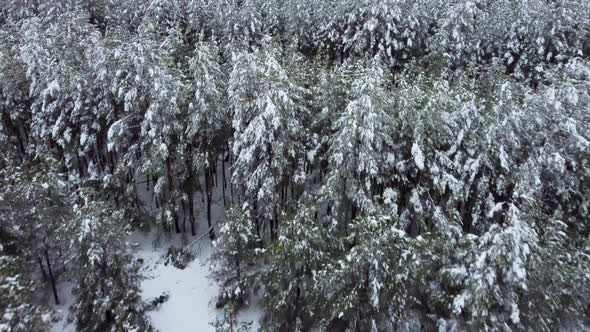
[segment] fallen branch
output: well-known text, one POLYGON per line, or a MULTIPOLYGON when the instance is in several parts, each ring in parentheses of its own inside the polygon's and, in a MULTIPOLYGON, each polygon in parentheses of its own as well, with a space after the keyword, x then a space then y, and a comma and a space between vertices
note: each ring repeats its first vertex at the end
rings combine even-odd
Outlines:
POLYGON ((211 226, 206 232, 201 235, 196 239, 184 248, 181 252, 182 253, 186 252, 191 247, 199 241, 203 239, 204 238, 209 235, 209 233, 213 228, 213 226, 211 226))

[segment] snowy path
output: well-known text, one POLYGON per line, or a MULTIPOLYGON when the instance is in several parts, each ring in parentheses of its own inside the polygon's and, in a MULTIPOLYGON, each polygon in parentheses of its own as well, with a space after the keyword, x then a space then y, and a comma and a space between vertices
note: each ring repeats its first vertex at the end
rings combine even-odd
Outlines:
MULTIPOLYGON (((180 234, 172 234, 170 238, 163 237, 159 246, 154 248, 153 243, 156 238, 155 234, 145 234, 135 233, 130 238, 130 242, 135 242, 139 244, 134 253, 135 258, 144 258, 144 265, 140 271, 145 278, 141 285, 143 301, 148 301, 165 293, 169 294, 169 299, 158 308, 148 313, 153 325, 162 332, 215 331, 214 327, 210 324, 223 314, 220 310, 215 309, 215 305, 218 288, 213 281, 209 279, 210 265, 207 261, 213 249, 209 238, 205 237, 191 248, 191 252, 195 255, 195 260, 182 270, 170 265, 164 265, 162 259, 168 248, 172 245, 179 249, 197 238, 187 234, 184 242, 180 234)), ((221 186, 214 186, 211 212, 213 226, 215 227, 226 217, 221 186)), ((206 217, 206 207, 199 192, 194 192, 196 228, 198 235, 203 234, 208 228, 206 217)), ((259 326, 258 321, 261 316, 260 306, 256 302, 238 314, 238 319, 242 321, 253 321, 252 330, 257 331, 259 326)), ((139 190, 139 195, 141 200, 152 215, 157 215, 158 211, 153 203, 149 194, 143 190, 139 190)), ((221 174, 221 167, 218 167, 218 173, 221 174)))
MULTIPOLYGON (((162 258, 171 245, 180 248, 184 246, 179 235, 174 234, 169 238, 162 238, 160 246, 154 247, 155 234, 134 233, 130 238, 130 242, 139 244, 134 253, 135 259, 143 259, 144 263, 140 271, 144 278, 141 284, 143 300, 147 302, 165 293, 169 295, 169 299, 157 308, 149 312, 148 315, 154 327, 163 332, 195 332, 216 331, 210 324, 223 314, 215 308, 216 297, 218 289, 217 285, 208 277, 210 265, 207 261, 213 249, 209 239, 205 238, 191 249, 196 258, 184 269, 179 269, 169 264, 165 265, 162 258)), ((255 304, 239 314, 239 319, 243 321, 253 321, 252 330, 256 332, 261 314, 260 308, 255 304)), ((189 241, 193 237, 188 237, 189 241)))
MULTIPOLYGON (((143 259, 143 265, 140 272, 144 278, 140 285, 143 301, 149 301, 165 293, 169 295, 169 299, 157 308, 147 313, 154 327, 163 332, 197 332, 215 331, 211 323, 222 314, 220 310, 215 309, 215 303, 218 287, 208 278, 209 272, 209 265, 207 261, 212 249, 210 241, 206 238, 192 250, 196 257, 185 269, 179 269, 171 265, 165 265, 162 258, 170 246, 182 247, 182 242, 180 236, 174 234, 169 238, 162 237, 159 246, 154 247, 155 233, 144 233, 136 232, 130 236, 129 242, 138 244, 133 254, 135 259, 143 259)), ((68 309, 73 301, 71 290, 73 285, 69 282, 61 282, 58 288, 60 299, 63 303, 58 306, 52 306, 60 318, 51 328, 51 332, 72 332, 76 330, 74 324, 68 324, 67 319, 68 309)), ((258 320, 261 315, 260 308, 254 304, 239 314, 239 319, 243 321, 254 321, 252 331, 258 330, 258 320)))
POLYGON ((51 307, 59 318, 58 322, 54 322, 50 329, 50 332, 75 332, 75 324, 67 322, 67 318, 69 313, 69 307, 73 304, 74 300, 72 293, 73 283, 68 281, 64 281, 57 285, 58 294, 60 301, 60 305, 56 305, 52 300, 51 303, 51 307))
MULTIPOLYGON (((142 297, 144 301, 149 301, 165 293, 169 295, 168 300, 152 311, 148 312, 148 316, 151 320, 154 327, 163 332, 171 331, 175 332, 194 331, 215 331, 211 324, 219 314, 215 307, 215 298, 218 288, 208 277, 209 273, 209 265, 207 261, 213 249, 210 240, 206 237, 190 249, 196 258, 183 270, 170 265, 164 265, 162 258, 170 246, 181 248, 195 239, 188 232, 182 240, 183 234, 171 234, 169 238, 163 236, 160 240, 159 246, 155 247, 156 233, 145 234, 135 233, 130 237, 129 241, 139 244, 134 253, 135 258, 145 260, 140 272, 145 279, 141 282, 142 297)), ((194 193, 196 227, 198 235, 207 230, 206 207, 199 192, 194 193)), ((223 201, 220 188, 214 186, 212 210, 212 220, 214 224, 220 222, 224 215, 223 201)), ((151 215, 156 215, 160 212, 156 207, 149 192, 145 191, 143 186, 138 186, 138 195, 143 204, 151 215)))
POLYGON ((144 267, 140 270, 145 279, 141 282, 142 296, 145 302, 166 293, 170 298, 156 309, 147 313, 153 325, 161 331, 187 332, 192 331, 215 331, 209 323, 215 320, 217 312, 214 306, 218 287, 208 278, 209 266, 206 262, 212 247, 205 241, 199 255, 183 271, 171 265, 164 265, 162 258, 171 242, 181 242, 167 239, 162 239, 162 246, 154 248, 152 244, 155 236, 139 234, 137 240, 140 245, 136 250, 134 257, 144 259, 144 267))

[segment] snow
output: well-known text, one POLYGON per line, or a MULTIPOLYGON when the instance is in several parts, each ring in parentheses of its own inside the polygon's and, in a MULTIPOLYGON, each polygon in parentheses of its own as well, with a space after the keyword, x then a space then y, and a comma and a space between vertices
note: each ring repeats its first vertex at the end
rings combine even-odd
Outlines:
MULTIPOLYGON (((146 314, 155 328, 163 332, 216 331, 211 324, 218 318, 223 317, 223 311, 215 308, 216 297, 218 293, 218 286, 209 278, 210 266, 208 259, 214 249, 207 236, 189 249, 195 256, 194 260, 187 265, 185 269, 178 269, 170 264, 164 265, 163 257, 170 246, 182 248, 194 240, 190 233, 163 235, 156 230, 149 232, 134 232, 129 236, 128 241, 133 249, 134 260, 144 259, 140 272, 143 278, 140 285, 142 300, 148 302, 161 295, 168 294, 170 298, 155 309, 146 314)), ((60 282, 58 286, 58 293, 63 304, 53 307, 58 320, 52 325, 51 332, 75 332, 75 324, 67 322, 68 309, 74 300, 71 291, 73 284, 69 282, 60 282)), ((253 322, 252 331, 260 330, 259 321, 263 313, 259 295, 256 295, 251 301, 249 306, 238 312, 238 320, 244 322, 253 322)), ((199 193, 194 193, 198 237, 207 230, 206 209, 199 193)), ((213 223, 219 223, 224 217, 224 209, 221 186, 216 186, 213 193, 212 218, 213 223)), ((150 195, 145 189, 145 185, 138 185, 138 195, 151 215, 157 215, 158 211, 150 195)), ((220 168, 217 174, 221 174, 220 168)))
POLYGON ((385 188, 383 195, 384 199, 384 203, 388 205, 392 205, 395 204, 398 198, 397 192, 393 190, 394 189, 387 187, 389 188, 385 188))
MULTIPOLYGON (((140 245, 133 256, 144 259, 144 266, 141 271, 145 278, 141 284, 143 301, 149 301, 165 293, 169 295, 169 299, 158 308, 147 313, 154 327, 162 331, 215 331, 209 323, 214 321, 218 313, 215 307, 215 299, 218 288, 208 277, 209 268, 206 262, 211 250, 208 240, 205 241, 200 254, 182 270, 169 264, 165 266, 162 258, 170 243, 154 248, 152 244, 155 239, 155 235, 151 233, 147 235, 139 234, 139 241, 140 245)), ((164 243, 169 241, 164 239, 164 243)), ((170 242, 174 242, 173 238, 170 242)))
POLYGON ((88 139, 88 137, 87 133, 83 132, 80 135, 80 145, 83 146, 85 145, 88 139))
MULTIPOLYGON (((140 258, 144 260, 144 267, 140 270, 145 279, 141 282, 142 299, 147 302, 163 294, 169 295, 169 299, 154 310, 147 313, 154 327, 164 332, 169 331, 179 332, 206 331, 216 331, 210 323, 223 316, 223 311, 215 308, 216 297, 218 293, 218 286, 209 278, 210 266, 207 260, 213 249, 207 237, 193 251, 196 257, 185 269, 179 269, 169 264, 165 266, 162 258, 171 243, 180 248, 182 243, 180 236, 174 236, 169 239, 163 239, 161 246, 154 248, 153 243, 157 237, 155 233, 143 234, 137 233, 132 235, 131 240, 135 240, 139 244, 134 254, 135 259, 140 258)), ((239 313, 238 318, 242 322, 254 321, 253 330, 259 329, 258 321, 262 315, 261 306, 254 298, 249 307, 239 313)))
POLYGON ((64 281, 56 285, 59 301, 61 303, 57 306, 53 300, 53 295, 49 294, 51 299, 50 306, 54 310, 55 314, 56 321, 52 324, 49 331, 52 332, 72 332, 76 331, 74 322, 68 322, 68 318, 69 310, 70 306, 74 303, 74 297, 72 291, 74 284, 69 281, 64 281))
POLYGON ((250 300, 249 306, 241 310, 238 314, 238 320, 242 322, 253 322, 252 326, 252 331, 256 331, 260 330, 260 320, 263 315, 263 304, 259 302, 261 301, 261 296, 259 295, 250 300))
POLYGON ((422 152, 418 144, 414 143, 411 149, 411 153, 417 166, 419 170, 423 170, 424 168, 424 157, 422 152))
POLYGON ((516 303, 512 303, 511 305, 511 309, 512 311, 510 317, 513 323, 518 324, 520 321, 519 311, 518 307, 516 303))
POLYGON ((461 313, 463 309, 465 306, 467 299, 468 301, 468 296, 466 293, 462 293, 455 297, 455 298, 453 302, 453 313, 457 314, 461 313))
POLYGON ((316 154, 317 154, 317 148, 310 150, 306 152, 306 156, 309 162, 312 163, 314 162, 316 154))
POLYGON ((48 94, 52 96, 52 97, 56 96, 59 91, 60 91, 60 87, 59 82, 56 81, 58 80, 54 80, 48 84, 46 88, 43 92, 43 95, 47 95, 48 94))
POLYGON ((494 218, 492 217, 496 214, 495 213, 502 211, 502 210, 504 206, 505 202, 500 202, 498 203, 497 203, 492 207, 488 213, 488 218, 494 218))
POLYGON ((507 171, 509 171, 508 155, 507 154, 505 151, 503 146, 500 146, 500 155, 499 153, 500 163, 501 167, 507 171))
MULTIPOLYGON (((183 248, 195 239, 189 234, 173 234, 169 236, 159 236, 157 232, 153 231, 149 233, 136 232, 129 237, 129 242, 137 244, 134 253, 134 259, 144 259, 143 267, 139 270, 144 278, 140 286, 142 293, 142 299, 147 302, 165 293, 169 295, 168 299, 157 308, 147 313, 154 327, 163 332, 171 331, 175 332, 192 331, 216 331, 210 323, 223 316, 223 311, 215 308, 216 297, 218 293, 218 286, 209 278, 210 266, 208 259, 214 249, 207 236, 190 248, 196 258, 187 265, 185 269, 179 269, 171 265, 165 265, 162 258, 170 246, 178 248, 183 248), (158 247, 153 245, 159 243, 158 247)), ((248 307, 241 310, 238 314, 238 320, 245 322, 253 321, 252 330, 259 330, 259 321, 262 316, 262 306, 259 298, 254 298, 248 307)), ((197 237, 207 230, 206 207, 202 200, 200 192, 195 192, 194 197, 196 216, 197 237)), ((212 211, 212 221, 214 226, 222 221, 225 216, 221 186, 215 186, 213 190, 212 211)), ((154 205, 149 193, 145 191, 145 185, 139 185, 138 189, 139 199, 147 205, 147 210, 153 215, 158 215, 158 209, 154 205)), ((222 171, 218 164, 218 173, 220 178, 222 171)))
MULTIPOLYGON (((153 243, 157 238, 156 232, 149 233, 135 233, 130 236, 129 241, 137 244, 134 254, 134 259, 144 259, 143 267, 139 270, 144 278, 140 284, 142 300, 148 302, 161 295, 168 294, 170 298, 155 309, 146 313, 154 327, 163 332, 172 332, 215 331, 214 327, 209 324, 222 317, 222 311, 215 308, 216 296, 219 288, 209 277, 209 266, 207 259, 213 250, 208 239, 203 242, 200 247, 193 251, 197 257, 185 269, 181 270, 169 264, 165 266, 162 258, 171 244, 179 247, 182 243, 180 236, 161 239, 159 247, 154 247, 153 243)), ((67 322, 68 309, 74 300, 71 291, 73 284, 69 282, 62 282, 57 289, 62 304, 53 306, 58 320, 52 326, 50 332, 75 332, 75 324, 67 322)), ((261 305, 256 297, 250 305, 239 313, 238 320, 245 322, 253 321, 253 330, 259 330, 259 320, 262 315, 261 305)))

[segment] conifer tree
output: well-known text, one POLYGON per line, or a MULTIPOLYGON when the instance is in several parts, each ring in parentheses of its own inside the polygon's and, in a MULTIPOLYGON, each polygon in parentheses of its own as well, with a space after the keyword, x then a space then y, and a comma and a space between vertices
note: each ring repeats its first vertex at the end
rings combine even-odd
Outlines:
POLYGON ((278 193, 291 182, 297 159, 301 158, 302 148, 297 136, 301 128, 299 120, 302 109, 300 97, 303 90, 292 82, 279 62, 277 52, 268 41, 263 48, 252 53, 240 53, 235 55, 233 70, 230 76, 228 91, 230 104, 233 111, 233 126, 234 130, 233 151, 235 158, 232 175, 234 183, 239 184, 238 191, 241 201, 249 201, 253 210, 252 217, 256 219, 257 233, 260 234, 260 227, 269 223, 269 230, 271 238, 275 236, 280 216, 279 197, 278 193))
POLYGON ((127 228, 123 222, 124 215, 123 211, 113 210, 109 205, 99 201, 93 193, 85 191, 79 191, 74 208, 76 214, 75 225, 78 235, 72 242, 72 250, 75 254, 74 259, 76 263, 73 273, 76 283, 73 291, 77 299, 71 309, 71 317, 75 319, 77 327, 80 331, 111 330, 153 330, 143 315, 144 308, 140 298, 138 285, 139 279, 132 267, 129 250, 126 246, 125 236, 127 228))

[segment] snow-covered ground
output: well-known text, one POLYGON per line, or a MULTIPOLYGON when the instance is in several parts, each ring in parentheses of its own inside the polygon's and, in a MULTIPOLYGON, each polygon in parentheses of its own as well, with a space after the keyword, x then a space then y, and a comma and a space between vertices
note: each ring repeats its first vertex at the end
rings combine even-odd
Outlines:
POLYGON ((69 307, 73 304, 74 300, 72 293, 73 284, 68 281, 63 281, 57 285, 58 296, 60 301, 60 305, 56 305, 54 301, 53 303, 53 298, 51 298, 51 306, 59 320, 55 322, 51 327, 50 332, 75 332, 75 324, 69 323, 67 319, 69 312, 69 307))
MULTIPOLYGON (((215 308, 216 297, 218 289, 217 285, 209 279, 210 267, 208 260, 213 249, 210 239, 206 236, 189 249, 196 258, 184 269, 179 269, 169 264, 165 266, 163 258, 169 247, 183 248, 203 233, 207 232, 206 207, 202 201, 200 193, 196 192, 194 197, 195 205, 197 237, 192 237, 190 233, 164 235, 157 231, 145 232, 138 231, 130 235, 128 240, 133 248, 134 259, 142 259, 143 263, 140 272, 144 278, 141 283, 142 299, 147 302, 164 294, 168 294, 169 299, 147 314, 154 327, 163 332, 214 331, 212 324, 223 312, 215 308)), ((52 326, 52 332, 66 332, 75 331, 74 325, 67 323, 68 309, 73 300, 71 293, 72 283, 62 282, 59 288, 60 297, 65 299, 62 305, 53 307, 61 319, 52 326)), ((212 220, 214 226, 224 219, 224 206, 221 186, 216 186, 213 191, 212 220)), ((258 330, 261 311, 258 301, 253 300, 251 305, 239 314, 238 319, 245 322, 253 321, 252 331, 258 330)), ((154 216, 159 213, 144 183, 138 187, 138 195, 147 212, 154 216)), ((226 189, 226 197, 229 202, 229 189, 226 189)))
MULTIPOLYGON (((194 200, 197 237, 191 237, 190 233, 180 234, 173 233, 169 236, 162 236, 158 241, 158 235, 154 232, 148 234, 142 233, 133 234, 130 238, 130 242, 137 244, 134 257, 144 259, 144 265, 141 271, 144 277, 141 287, 143 301, 149 301, 163 294, 169 294, 169 299, 148 314, 154 326, 163 332, 170 331, 178 332, 189 331, 215 331, 211 324, 223 313, 215 308, 216 297, 218 288, 213 281, 209 279, 210 267, 208 260, 213 249, 211 242, 207 235, 189 249, 196 259, 189 263, 185 269, 179 269, 171 265, 165 265, 162 258, 170 247, 183 248, 197 238, 207 232, 206 207, 200 192, 194 192, 194 200)), ((222 221, 225 215, 221 184, 213 188, 212 211, 212 222, 214 227, 222 221)), ((140 199, 150 214, 156 215, 160 212, 153 203, 151 196, 142 185, 137 187, 140 199)), ((253 330, 257 330, 257 322, 260 316, 259 309, 253 308, 243 312, 239 318, 244 320, 254 321, 253 330)), ((226 201, 228 201, 229 189, 226 188, 226 201)), ((221 174, 221 167, 218 167, 218 174, 221 174)))
MULTIPOLYGON (((153 233, 146 234, 138 233, 132 236, 131 240, 138 244, 135 254, 136 258, 144 259, 144 267, 141 269, 144 279, 141 285, 143 300, 148 301, 164 294, 169 294, 169 299, 154 310, 147 313, 153 325, 161 331, 187 332, 198 331, 215 331, 211 323, 223 313, 215 308, 218 286, 208 277, 210 266, 207 261, 212 249, 209 239, 205 238, 191 249, 196 258, 184 269, 178 269, 170 264, 165 265, 162 258, 171 244, 179 248, 183 246, 180 236, 174 235, 168 239, 160 239, 160 246, 154 248, 153 243, 157 236, 153 233)), ((253 330, 258 328, 257 322, 260 316, 260 311, 256 308, 252 308, 240 314, 240 320, 247 321, 254 321, 253 330)), ((199 229, 206 229, 204 226, 199 229)))
POLYGON ((154 248, 153 243, 155 238, 154 234, 136 234, 139 244, 134 257, 144 259, 144 266, 141 270, 145 279, 141 282, 142 297, 146 302, 165 294, 169 294, 169 299, 154 310, 147 313, 155 327, 162 331, 214 331, 213 327, 208 323, 215 320, 217 312, 214 306, 218 287, 208 278, 209 266, 206 262, 211 249, 208 239, 203 243, 201 253, 197 251, 195 260, 189 263, 185 269, 178 269, 170 264, 165 265, 162 258, 170 244, 178 241, 163 239, 160 247, 154 248))

